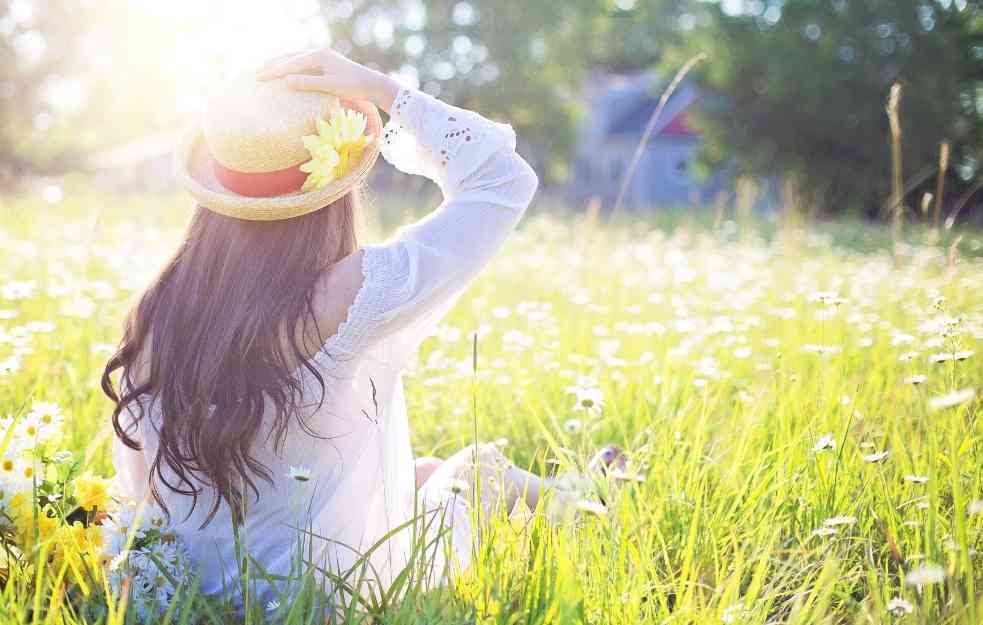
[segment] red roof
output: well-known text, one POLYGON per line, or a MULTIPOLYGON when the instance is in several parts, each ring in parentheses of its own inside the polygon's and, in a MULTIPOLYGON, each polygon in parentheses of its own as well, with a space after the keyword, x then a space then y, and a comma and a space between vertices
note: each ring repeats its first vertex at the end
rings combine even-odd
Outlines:
POLYGON ((667 124, 663 128, 659 134, 663 135, 680 136, 699 136, 701 133, 688 124, 688 110, 685 109, 680 112, 667 124))

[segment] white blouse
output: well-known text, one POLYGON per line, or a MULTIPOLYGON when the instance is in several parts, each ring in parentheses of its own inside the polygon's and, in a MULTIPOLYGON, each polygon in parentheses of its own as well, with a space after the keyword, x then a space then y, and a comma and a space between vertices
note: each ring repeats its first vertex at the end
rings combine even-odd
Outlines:
MULTIPOLYGON (((401 372, 406 361, 512 232, 535 193, 539 181, 531 167, 515 152, 516 140, 512 127, 445 103, 419 91, 402 89, 397 95, 381 140, 383 157, 403 172, 426 176, 438 184, 445 200, 430 215, 400 230, 384 244, 365 246, 362 262, 363 282, 344 321, 311 360, 325 379, 325 397, 319 408, 320 388, 303 367, 296 374, 305 387, 306 420, 322 438, 314 438, 292 423, 281 455, 267 443, 252 452, 274 474, 273 486, 258 480, 259 500, 249 497, 240 536, 250 556, 271 575, 297 575, 298 557, 339 574, 351 569, 365 551, 395 529, 394 535, 370 555, 363 594, 383 592, 406 565, 411 554, 412 528, 397 529, 418 514, 448 501, 460 512, 460 502, 447 483, 426 484, 417 498, 401 372), (311 469, 311 481, 301 482, 289 477, 291 466, 311 469)), ((189 498, 161 487, 175 532, 183 539, 199 572, 203 593, 239 592, 239 575, 230 512, 224 504, 210 524, 199 530, 210 507, 212 492, 207 488, 192 512, 189 498)), ((148 496, 149 469, 157 452, 160 410, 150 396, 142 400, 151 419, 130 425, 144 448, 136 452, 114 439, 113 453, 118 489, 137 502, 148 496)), ((463 566, 468 565, 470 529, 467 514, 454 513, 445 517, 452 525, 454 554, 463 566)), ((277 589, 258 584, 253 595, 264 603, 289 589, 287 583, 277 589)), ((440 556, 437 569, 447 567, 440 556)))

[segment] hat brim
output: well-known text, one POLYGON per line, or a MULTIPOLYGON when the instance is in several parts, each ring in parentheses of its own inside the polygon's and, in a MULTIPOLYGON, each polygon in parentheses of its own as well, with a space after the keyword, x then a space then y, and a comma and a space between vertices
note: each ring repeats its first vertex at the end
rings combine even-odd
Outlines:
POLYGON ((313 212, 329 205, 348 193, 365 179, 379 155, 382 124, 377 108, 371 102, 343 100, 340 106, 363 113, 367 119, 366 134, 372 135, 373 139, 364 149, 360 162, 344 177, 334 181, 322 188, 266 197, 255 197, 242 195, 230 190, 221 183, 215 173, 215 162, 207 148, 201 126, 197 124, 186 133, 175 153, 175 174, 178 181, 196 200, 201 206, 217 213, 238 219, 264 221, 287 219, 313 212))

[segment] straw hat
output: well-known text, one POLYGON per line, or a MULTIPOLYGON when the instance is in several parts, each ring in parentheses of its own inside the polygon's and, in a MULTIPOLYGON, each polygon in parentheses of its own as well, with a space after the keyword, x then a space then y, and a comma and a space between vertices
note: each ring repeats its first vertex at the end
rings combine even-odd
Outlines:
POLYGON ((382 124, 377 108, 368 101, 342 101, 331 94, 292 90, 281 80, 259 81, 250 75, 240 75, 221 85, 207 101, 201 123, 191 127, 175 153, 175 170, 178 181, 204 207, 221 214, 245 220, 275 220, 292 218, 318 210, 342 197, 363 181, 378 157, 382 124), (328 120, 339 107, 361 112, 367 120, 365 134, 373 136, 360 157, 342 177, 310 191, 301 190, 307 176, 299 167, 312 158, 301 138, 316 133, 316 119, 328 120))

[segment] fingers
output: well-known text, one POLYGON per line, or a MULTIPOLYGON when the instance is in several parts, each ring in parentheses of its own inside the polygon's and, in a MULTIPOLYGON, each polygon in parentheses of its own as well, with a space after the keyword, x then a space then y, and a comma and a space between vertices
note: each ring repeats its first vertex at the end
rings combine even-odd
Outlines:
POLYGON ((278 78, 290 74, 296 74, 308 71, 314 69, 320 69, 320 65, 318 59, 316 51, 311 51, 289 55, 272 60, 257 71, 257 78, 260 80, 268 80, 278 78))
POLYGON ((323 76, 304 74, 291 74, 283 78, 289 87, 296 90, 306 91, 331 92, 331 85, 329 79, 323 76))

